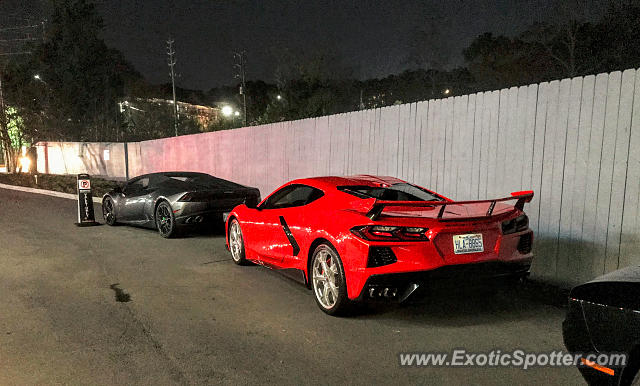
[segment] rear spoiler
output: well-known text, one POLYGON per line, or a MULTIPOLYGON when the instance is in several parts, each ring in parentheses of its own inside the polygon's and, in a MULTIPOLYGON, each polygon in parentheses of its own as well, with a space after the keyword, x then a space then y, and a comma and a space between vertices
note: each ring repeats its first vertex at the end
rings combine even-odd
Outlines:
POLYGON ((375 200, 371 208, 366 215, 373 221, 377 220, 385 208, 394 206, 401 207, 431 207, 440 206, 437 219, 442 219, 446 207, 450 205, 463 205, 485 203, 490 203, 489 207, 486 213, 486 217, 491 216, 497 202, 503 202, 505 201, 518 200, 514 206, 516 209, 523 210, 524 204, 529 202, 533 199, 534 191, 519 191, 517 192, 512 192, 510 197, 506 197, 486 200, 458 201, 393 201, 375 200))

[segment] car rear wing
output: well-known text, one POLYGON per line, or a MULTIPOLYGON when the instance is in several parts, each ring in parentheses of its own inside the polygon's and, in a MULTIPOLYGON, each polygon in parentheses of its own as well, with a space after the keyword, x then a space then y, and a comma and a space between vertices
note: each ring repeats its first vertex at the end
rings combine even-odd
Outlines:
MULTIPOLYGON (((386 207, 432 207, 441 206, 436 219, 443 219, 446 206, 459 205, 466 205, 488 203, 489 205, 486 215, 481 217, 490 217, 493 213, 496 203, 508 201, 517 200, 513 208, 523 210, 524 204, 529 202, 533 199, 534 191, 519 191, 517 192, 512 192, 510 197, 506 197, 493 199, 483 200, 459 201, 395 201, 375 200, 366 215, 373 221, 377 220, 386 207)), ((456 217, 456 219, 461 219, 467 217, 456 217)), ((479 216, 473 216, 474 218, 479 216)))

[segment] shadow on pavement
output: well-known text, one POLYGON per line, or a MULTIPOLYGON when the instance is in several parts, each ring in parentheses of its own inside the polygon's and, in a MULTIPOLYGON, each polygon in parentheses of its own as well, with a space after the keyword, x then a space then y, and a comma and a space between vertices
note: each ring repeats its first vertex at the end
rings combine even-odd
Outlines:
POLYGON ((497 317, 507 321, 527 319, 537 316, 542 312, 561 311, 567 304, 568 290, 555 287, 536 281, 517 282, 502 280, 490 283, 466 286, 446 286, 426 288, 415 296, 402 304, 367 303, 357 308, 354 316, 370 319, 393 319, 434 325, 463 326, 495 323, 497 317))

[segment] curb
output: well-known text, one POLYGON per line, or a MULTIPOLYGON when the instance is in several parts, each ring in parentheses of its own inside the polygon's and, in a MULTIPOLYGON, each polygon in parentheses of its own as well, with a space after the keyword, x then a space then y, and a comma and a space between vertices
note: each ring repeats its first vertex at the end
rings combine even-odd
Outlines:
MULTIPOLYGON (((48 190, 26 187, 13 185, 9 185, 0 183, 0 188, 31 193, 46 195, 55 197, 68 199, 77 200, 78 196, 75 194, 66 193, 48 190)), ((93 197, 93 202, 102 204, 102 198, 98 197, 93 197)))

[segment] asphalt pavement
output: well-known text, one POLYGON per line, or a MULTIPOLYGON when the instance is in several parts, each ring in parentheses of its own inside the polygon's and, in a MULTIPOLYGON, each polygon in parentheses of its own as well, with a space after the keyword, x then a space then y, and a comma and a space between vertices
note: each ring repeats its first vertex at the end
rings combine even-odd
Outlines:
MULTIPOLYGON (((561 326, 565 311, 558 300, 540 293, 537 286, 486 285, 482 287, 438 289, 409 304, 365 307, 346 319, 327 316, 318 309, 309 289, 261 266, 236 267, 224 246, 224 235, 208 232, 189 235, 176 239, 162 239, 156 231, 126 226, 75 227, 76 201, 0 189, 0 384, 325 384, 584 384, 575 367, 540 367, 526 370, 508 367, 400 367, 399 352, 451 352, 455 347, 477 352, 520 349, 536 352, 563 350, 561 326)), ((101 212, 96 204, 96 220, 103 222, 101 212)))

